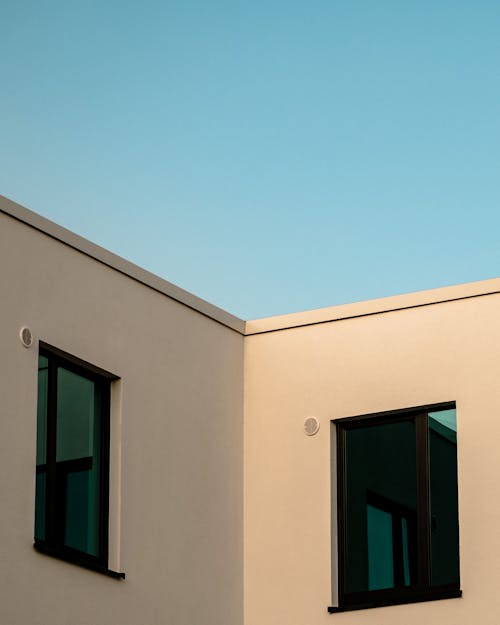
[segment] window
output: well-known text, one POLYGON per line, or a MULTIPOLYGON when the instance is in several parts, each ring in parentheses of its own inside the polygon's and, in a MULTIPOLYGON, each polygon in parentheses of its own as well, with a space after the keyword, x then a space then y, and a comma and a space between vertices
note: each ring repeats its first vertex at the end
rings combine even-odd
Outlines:
POLYGON ((340 420, 336 422, 338 467, 337 476, 339 565, 339 607, 329 608, 331 612, 343 610, 460 596, 456 434, 455 404, 441 404, 436 406, 340 420))
POLYGON ((114 376, 55 349, 41 344, 39 355, 38 383, 35 523, 35 547, 39 550, 107 573, 108 557, 109 424, 110 382, 114 376))

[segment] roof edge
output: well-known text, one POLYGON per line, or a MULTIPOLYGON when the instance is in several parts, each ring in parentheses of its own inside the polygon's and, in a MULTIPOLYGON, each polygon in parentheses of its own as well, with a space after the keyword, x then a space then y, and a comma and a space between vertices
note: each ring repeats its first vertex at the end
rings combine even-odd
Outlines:
POLYGON ((249 336, 379 314, 496 294, 500 294, 500 278, 472 282, 363 301, 245 321, 162 278, 119 256, 44 217, 5 197, 0 194, 0 212, 5 214, 78 251, 183 305, 244 336, 249 336))
POLYGON ((286 330, 307 326, 339 321, 349 319, 444 303, 500 293, 500 278, 491 279, 432 289, 358 302, 328 307, 247 321, 246 326, 246 336, 286 330))
POLYGON ((154 290, 223 325, 243 335, 245 331, 245 321, 206 301, 154 274, 59 225, 44 217, 1 195, 0 196, 0 211, 13 218, 70 247, 154 290))

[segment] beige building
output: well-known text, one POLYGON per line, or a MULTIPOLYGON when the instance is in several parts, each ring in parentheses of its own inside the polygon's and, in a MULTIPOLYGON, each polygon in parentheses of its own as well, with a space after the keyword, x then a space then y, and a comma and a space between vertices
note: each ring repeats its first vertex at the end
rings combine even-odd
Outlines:
POLYGON ((500 279, 264 319, 244 322, 8 200, 0 198, 1 367, 0 372, 1 418, 0 625, 359 625, 499 625, 500 603, 496 586, 500 579, 500 506, 497 494, 500 388, 500 279))

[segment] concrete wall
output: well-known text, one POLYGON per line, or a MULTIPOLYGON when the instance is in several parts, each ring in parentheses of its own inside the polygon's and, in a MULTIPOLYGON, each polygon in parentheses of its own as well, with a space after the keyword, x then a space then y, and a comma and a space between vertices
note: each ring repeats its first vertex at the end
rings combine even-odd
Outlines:
POLYGON ((248 323, 247 332, 266 332, 247 336, 245 348, 245 513, 244 517, 245 625, 402 625, 497 625, 500 619, 500 532, 499 478, 500 474, 500 300, 498 280, 414 295, 248 323), (335 455, 331 445, 331 420, 446 401, 457 401, 460 555, 462 598, 333 614, 326 613, 336 589, 336 535, 332 528, 331 486, 335 481, 335 455), (315 415, 322 424, 317 435, 309 437, 302 432, 305 417, 315 415))
POLYGON ((0 537, 0 624, 5 625, 174 625, 242 625, 242 470, 243 334, 228 326, 228 317, 208 305, 199 313, 197 298, 181 303, 0 211, 0 395, 2 402, 0 425, 1 490, 0 537), (33 548, 36 430, 37 344, 26 350, 17 336, 22 325, 28 325, 36 338, 120 376, 112 387, 110 530, 110 568, 126 572, 126 581, 118 581, 38 553, 33 548))

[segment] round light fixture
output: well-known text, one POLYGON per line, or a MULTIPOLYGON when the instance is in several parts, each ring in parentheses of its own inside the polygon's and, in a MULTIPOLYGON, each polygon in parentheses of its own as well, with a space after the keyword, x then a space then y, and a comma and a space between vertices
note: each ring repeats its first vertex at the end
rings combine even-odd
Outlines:
POLYGON ((315 417, 307 417, 304 422, 304 433, 309 436, 315 435, 319 431, 320 425, 319 420, 315 417))
POLYGON ((33 336, 31 331, 28 327, 24 326, 20 329, 19 336, 21 341, 24 347, 27 348, 31 347, 33 344, 33 336))

